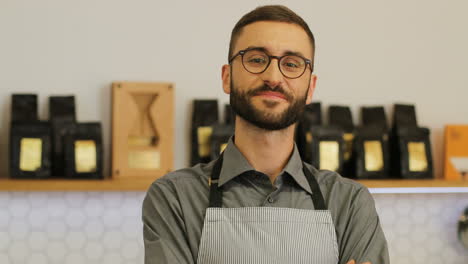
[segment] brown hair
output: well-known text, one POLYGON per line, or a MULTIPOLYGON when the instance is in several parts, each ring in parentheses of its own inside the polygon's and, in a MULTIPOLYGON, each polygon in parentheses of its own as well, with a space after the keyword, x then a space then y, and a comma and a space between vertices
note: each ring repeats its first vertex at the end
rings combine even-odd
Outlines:
POLYGON ((294 12, 288 8, 282 5, 267 5, 265 6, 260 6, 246 14, 237 22, 233 29, 231 34, 231 38, 229 48, 228 60, 232 57, 234 49, 234 45, 240 35, 243 28, 244 27, 255 22, 262 21, 267 21, 284 22, 288 23, 295 24, 303 28, 309 37, 311 43, 312 49, 312 66, 313 66, 315 47, 315 41, 314 36, 307 24, 303 19, 294 12))

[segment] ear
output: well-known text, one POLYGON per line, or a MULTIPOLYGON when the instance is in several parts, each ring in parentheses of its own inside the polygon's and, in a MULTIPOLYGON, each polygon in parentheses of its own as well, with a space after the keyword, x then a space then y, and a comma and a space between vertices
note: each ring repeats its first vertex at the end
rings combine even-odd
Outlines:
POLYGON ((313 94, 315 90, 317 78, 317 76, 313 74, 311 76, 310 82, 310 86, 309 84, 308 90, 306 104, 310 104, 312 102, 313 94))
POLYGON ((230 94, 231 90, 230 83, 231 85, 231 78, 230 69, 230 65, 228 64, 226 64, 222 66, 222 79, 223 89, 226 94, 230 94))

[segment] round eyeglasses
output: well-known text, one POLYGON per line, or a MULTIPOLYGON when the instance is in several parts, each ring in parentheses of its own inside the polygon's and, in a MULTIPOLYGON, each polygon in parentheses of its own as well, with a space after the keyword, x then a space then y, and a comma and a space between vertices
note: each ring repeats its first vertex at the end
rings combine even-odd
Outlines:
POLYGON ((291 55, 289 54, 281 56, 276 56, 268 55, 265 51, 255 48, 249 49, 241 50, 236 54, 229 59, 229 64, 238 56, 240 55, 242 59, 242 64, 246 71, 255 74, 263 73, 269 66, 273 58, 277 59, 279 68, 282 74, 286 77, 290 79, 295 79, 301 77, 304 73, 309 64, 312 72, 312 65, 310 60, 298 55, 291 55))

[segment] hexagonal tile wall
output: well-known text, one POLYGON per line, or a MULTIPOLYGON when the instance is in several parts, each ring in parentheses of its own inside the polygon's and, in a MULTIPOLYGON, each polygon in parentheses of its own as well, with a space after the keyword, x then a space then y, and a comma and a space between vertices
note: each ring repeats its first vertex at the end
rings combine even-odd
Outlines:
POLYGON ((468 207, 468 194, 374 194, 377 209, 389 246, 390 258, 392 263, 445 263, 464 264, 468 263, 468 249, 464 248, 457 238, 457 223, 459 218, 465 207, 468 207))
POLYGON ((0 264, 32 263, 65 264, 102 263, 143 263, 143 251, 141 213, 141 206, 145 193, 141 192, 45 192, 0 192, 0 204, 2 208, 0 215, 0 264))
MULTIPOLYGON (((78 264, 89 263, 110 264, 143 263, 144 257, 141 216, 141 206, 145 193, 140 192, 0 192, 0 205, 2 209, 0 216, 0 264, 32 263, 37 264, 43 263, 78 264)), ((468 263, 468 251, 457 241, 456 226, 459 216, 468 203, 468 194, 374 194, 377 209, 388 243, 392 263, 410 263, 414 264, 439 263, 464 264, 468 263)))

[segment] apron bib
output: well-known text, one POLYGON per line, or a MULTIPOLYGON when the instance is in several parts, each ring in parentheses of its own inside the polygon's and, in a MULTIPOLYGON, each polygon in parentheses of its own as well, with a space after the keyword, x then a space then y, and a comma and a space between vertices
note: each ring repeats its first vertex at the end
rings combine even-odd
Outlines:
POLYGON ((206 211, 198 255, 197 264, 263 264, 337 264, 339 259, 335 229, 331 215, 327 209, 316 179, 303 163, 303 169, 312 191, 312 200, 315 210, 309 210, 290 208, 258 207, 222 208, 222 190, 217 186, 223 158, 223 153, 214 165, 210 181, 210 204, 206 211))

